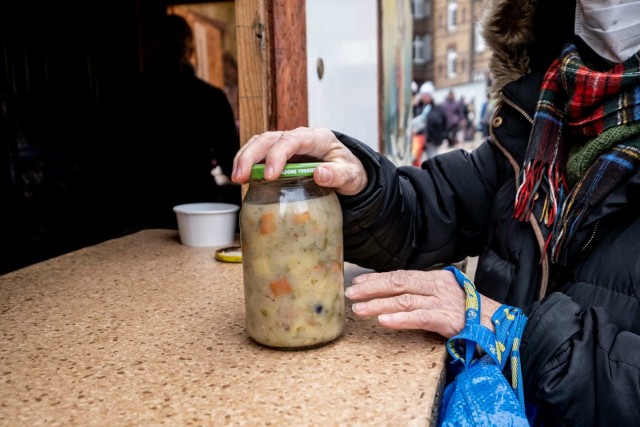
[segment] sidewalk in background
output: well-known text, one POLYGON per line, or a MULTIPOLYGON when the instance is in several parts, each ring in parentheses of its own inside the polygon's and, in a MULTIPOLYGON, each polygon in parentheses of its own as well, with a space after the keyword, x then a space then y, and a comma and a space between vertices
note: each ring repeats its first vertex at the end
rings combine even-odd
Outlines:
POLYGON ((438 154, 442 154, 456 149, 464 149, 468 151, 471 151, 481 144, 485 139, 481 132, 476 132, 473 140, 466 140, 453 147, 449 147, 448 142, 443 142, 439 148, 438 154))

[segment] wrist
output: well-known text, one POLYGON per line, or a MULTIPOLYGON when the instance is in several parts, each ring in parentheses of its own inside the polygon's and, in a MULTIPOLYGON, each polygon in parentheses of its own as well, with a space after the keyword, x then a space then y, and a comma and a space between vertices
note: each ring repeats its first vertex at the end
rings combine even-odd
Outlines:
POLYGON ((492 317, 494 313, 498 310, 501 304, 487 297, 483 296, 481 304, 481 324, 485 326, 495 333, 495 327, 492 321, 492 317))

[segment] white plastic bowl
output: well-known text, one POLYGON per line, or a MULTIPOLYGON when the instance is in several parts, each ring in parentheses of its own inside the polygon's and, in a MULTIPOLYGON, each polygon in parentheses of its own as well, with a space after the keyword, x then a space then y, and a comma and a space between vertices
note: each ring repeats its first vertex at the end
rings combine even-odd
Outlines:
POLYGON ((225 203, 189 203, 187 204, 177 205, 173 209, 176 213, 179 232, 181 243, 188 246, 200 247, 219 246, 228 244, 233 242, 235 237, 236 219, 239 206, 225 203))

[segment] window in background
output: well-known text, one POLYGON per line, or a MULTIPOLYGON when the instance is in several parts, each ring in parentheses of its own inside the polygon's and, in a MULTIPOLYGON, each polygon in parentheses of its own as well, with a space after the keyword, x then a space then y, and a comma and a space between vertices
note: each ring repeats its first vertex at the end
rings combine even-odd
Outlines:
POLYGON ((474 26, 474 33, 475 31, 474 38, 475 44, 474 49, 475 47, 475 52, 479 53, 485 51, 486 47, 486 42, 482 34, 482 29, 480 25, 476 24, 474 26))
POLYGON ((451 32, 455 31, 457 26, 457 17, 458 5, 457 0, 449 0, 447 8, 447 31, 451 32))
POLYGON ((432 0, 413 0, 412 4, 413 8, 413 16, 415 20, 420 20, 431 16, 432 0))
POLYGON ((416 34, 413 41, 413 62, 416 64, 424 64, 430 62, 432 59, 432 38, 430 34, 423 34, 425 35, 416 34))
POLYGON ((447 77, 451 79, 457 77, 458 58, 458 54, 455 48, 449 48, 447 52, 447 77))

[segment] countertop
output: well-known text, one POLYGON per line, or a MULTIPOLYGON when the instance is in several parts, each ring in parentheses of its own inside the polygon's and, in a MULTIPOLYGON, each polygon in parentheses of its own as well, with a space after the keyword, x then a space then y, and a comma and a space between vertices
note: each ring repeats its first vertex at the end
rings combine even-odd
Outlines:
MULTIPOLYGON (((0 276, 0 426, 53 425, 68 426, 221 425, 284 425, 397 426, 432 425, 442 385, 446 352, 443 338, 421 331, 397 331, 382 329, 374 319, 355 318, 348 305, 345 332, 339 339, 323 347, 299 351, 274 350, 257 345, 245 334, 242 265, 216 262, 213 249, 182 246, 175 230, 147 230, 86 248, 0 276)), ((346 282, 360 271, 358 266, 346 265, 346 282)))

